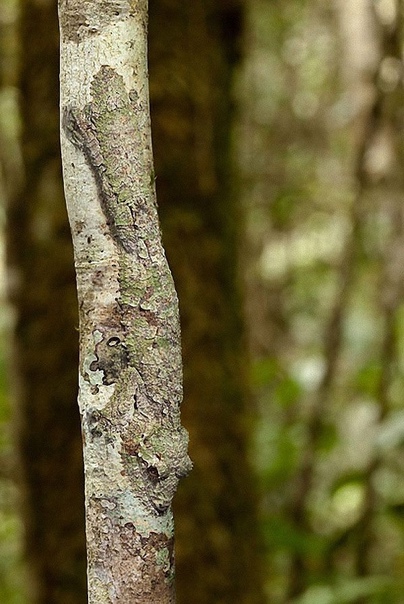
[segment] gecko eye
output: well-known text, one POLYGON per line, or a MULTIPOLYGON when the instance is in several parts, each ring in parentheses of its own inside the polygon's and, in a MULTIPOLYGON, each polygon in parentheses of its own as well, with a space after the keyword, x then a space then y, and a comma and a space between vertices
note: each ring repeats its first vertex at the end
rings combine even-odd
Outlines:
POLYGON ((154 506, 157 512, 161 515, 165 513, 169 508, 169 503, 163 502, 154 502, 154 506))
POLYGON ((148 476, 152 483, 154 483, 154 484, 158 482, 160 477, 157 468, 154 466, 150 466, 147 468, 147 472, 148 476))
POLYGON ((115 336, 116 337, 112 337, 107 341, 107 345, 111 347, 117 346, 121 341, 120 338, 115 336))

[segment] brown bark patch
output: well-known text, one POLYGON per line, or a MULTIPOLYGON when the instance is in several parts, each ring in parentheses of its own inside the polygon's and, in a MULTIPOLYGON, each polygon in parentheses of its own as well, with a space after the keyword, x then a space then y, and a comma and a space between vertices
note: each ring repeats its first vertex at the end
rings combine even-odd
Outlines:
POLYGON ((97 542, 96 550, 103 553, 102 565, 107 572, 111 604, 127 604, 132 601, 140 604, 154 602, 158 602, 162 604, 174 604, 175 600, 173 588, 174 548, 174 539, 162 533, 151 532, 147 537, 138 533, 134 522, 128 521, 123 524, 124 520, 120 516, 114 501, 92 499, 90 506, 91 524, 94 528, 94 537, 97 542), (106 569, 104 561, 109 561, 106 569))

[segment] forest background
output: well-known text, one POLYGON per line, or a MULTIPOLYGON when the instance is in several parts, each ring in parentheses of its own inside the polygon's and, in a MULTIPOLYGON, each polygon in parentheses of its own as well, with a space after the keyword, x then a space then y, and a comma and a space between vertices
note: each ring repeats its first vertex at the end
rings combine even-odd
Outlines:
MULTIPOLYGON (((150 0, 149 67, 156 184, 165 245, 179 293, 183 336, 185 398, 182 417, 190 433, 195 470, 181 485, 176 502, 178 601, 196 604, 254 603, 337 604, 342 603, 399 604, 404 601, 404 488, 403 477, 404 407, 404 278, 404 183, 403 6, 399 0, 192 0, 150 0)), ((62 192, 59 143, 57 6, 54 0, 1 0, 0 9, 0 189, 2 223, 0 445, 0 600, 6 604, 64 604, 85 602, 81 448, 76 400, 77 329, 72 252, 62 192)))

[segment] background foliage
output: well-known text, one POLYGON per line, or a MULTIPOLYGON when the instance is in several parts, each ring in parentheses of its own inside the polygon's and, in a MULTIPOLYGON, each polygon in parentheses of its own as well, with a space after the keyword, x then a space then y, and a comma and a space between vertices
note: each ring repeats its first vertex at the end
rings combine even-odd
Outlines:
POLYGON ((242 114, 238 133, 247 230, 244 263, 251 350, 255 360, 253 378, 260 417, 255 439, 255 457, 261 478, 265 536, 267 544, 269 576, 268 591, 270 602, 401 602, 403 592, 402 474, 403 470, 403 340, 402 272, 403 242, 402 135, 403 131, 402 54, 402 4, 393 2, 270 2, 251 2, 247 62, 240 84, 242 114))

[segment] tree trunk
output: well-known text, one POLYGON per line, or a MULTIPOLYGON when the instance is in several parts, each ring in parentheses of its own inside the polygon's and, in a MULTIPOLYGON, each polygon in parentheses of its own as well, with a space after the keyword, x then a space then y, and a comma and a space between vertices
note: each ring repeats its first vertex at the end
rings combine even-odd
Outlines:
POLYGON ((244 4, 236 0, 194 0, 188 3, 177 0, 156 0, 150 3, 149 54, 153 143, 157 178, 156 183, 165 244, 179 294, 183 336, 184 374, 184 422, 190 432, 191 456, 196 466, 188 480, 181 484, 175 503, 176 531, 177 589, 178 600, 184 604, 255 604, 264 601, 262 568, 256 495, 253 474, 248 457, 248 442, 251 426, 246 384, 248 369, 245 351, 237 268, 241 225, 231 167, 232 154, 231 133, 233 114, 232 86, 234 72, 239 63, 244 4))
POLYGON ((173 525, 171 503, 179 478, 190 470, 190 461, 187 454, 187 434, 180 424, 179 408, 182 397, 182 374, 177 297, 161 243, 156 207, 150 133, 146 55, 147 4, 146 0, 110 2, 60 0, 62 145, 65 191, 73 239, 79 303, 80 335, 79 401, 84 441, 89 598, 90 604, 117 603, 153 603, 166 604, 174 602, 173 525))
POLYGON ((20 8, 20 103, 22 122, 22 155, 26 180, 16 194, 11 194, 7 212, 7 248, 10 296, 16 311, 15 342, 13 372, 17 378, 18 444, 24 496, 25 552, 34 583, 33 600, 36 604, 82 604, 86 603, 83 466, 79 416, 76 402, 77 380, 77 307, 74 285, 73 255, 61 182, 58 106, 58 41, 56 3, 24 0, 20 8))

